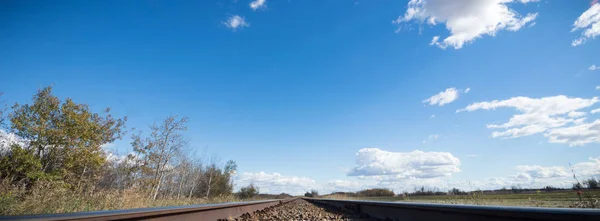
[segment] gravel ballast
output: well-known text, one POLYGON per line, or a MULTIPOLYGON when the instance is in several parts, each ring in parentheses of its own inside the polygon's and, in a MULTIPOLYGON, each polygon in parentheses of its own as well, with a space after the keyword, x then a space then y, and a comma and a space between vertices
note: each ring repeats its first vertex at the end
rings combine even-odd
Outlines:
MULTIPOLYGON (((353 214, 345 213, 336 208, 327 207, 327 208, 316 206, 304 200, 297 200, 290 202, 270 207, 251 213, 247 213, 232 220, 241 221, 270 220, 277 220, 294 221, 298 220, 315 221, 360 221, 375 220, 359 216, 358 214, 353 214)), ((219 221, 230 220, 228 219, 223 219, 219 221)))

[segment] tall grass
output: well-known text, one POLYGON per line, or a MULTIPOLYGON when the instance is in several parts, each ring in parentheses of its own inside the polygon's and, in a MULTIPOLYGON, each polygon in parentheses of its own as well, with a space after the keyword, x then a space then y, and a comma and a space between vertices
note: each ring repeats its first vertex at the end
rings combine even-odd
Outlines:
POLYGON ((142 190, 130 189, 120 191, 116 190, 98 190, 86 193, 71 190, 58 183, 41 183, 29 188, 8 185, 7 182, 2 181, 0 184, 0 215, 14 215, 37 214, 62 213, 124 209, 155 207, 199 204, 228 202, 239 201, 239 199, 231 195, 216 197, 210 199, 200 198, 170 198, 153 200, 149 199, 148 194, 142 190))

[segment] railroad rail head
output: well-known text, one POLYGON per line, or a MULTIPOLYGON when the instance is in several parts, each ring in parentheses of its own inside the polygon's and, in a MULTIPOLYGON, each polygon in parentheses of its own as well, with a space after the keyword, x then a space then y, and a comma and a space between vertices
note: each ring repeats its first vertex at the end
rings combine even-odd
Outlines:
POLYGON ((300 198, 290 198, 292 199, 270 200, 256 201, 214 204, 210 204, 183 206, 179 206, 152 208, 145 208, 122 210, 115 210, 91 212, 68 213, 62 214, 29 215, 23 216, 12 216, 0 217, 0 220, 22 220, 45 221, 85 221, 108 220, 155 220, 159 221, 164 220, 191 220, 212 221, 220 219, 237 217, 245 213, 249 213, 269 207, 299 199, 300 198))
POLYGON ((317 205, 326 205, 341 208, 349 212, 357 213, 384 220, 419 221, 442 220, 481 221, 503 221, 526 220, 531 221, 535 220, 562 221, 586 221, 591 220, 600 221, 600 210, 596 209, 545 208, 527 207, 484 206, 474 205, 458 205, 440 204, 420 203, 388 202, 345 200, 317 199, 311 198, 302 198, 317 205))

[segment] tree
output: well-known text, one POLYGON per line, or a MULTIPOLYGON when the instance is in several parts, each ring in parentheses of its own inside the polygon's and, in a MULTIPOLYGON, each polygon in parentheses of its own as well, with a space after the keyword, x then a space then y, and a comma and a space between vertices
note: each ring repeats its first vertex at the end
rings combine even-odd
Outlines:
POLYGON ((99 187, 109 189, 125 190, 134 186, 136 178, 137 178, 136 173, 137 168, 135 162, 135 160, 132 155, 121 156, 111 153, 109 153, 105 164, 103 169, 103 173, 101 178, 98 183, 99 187))
POLYGON ((223 176, 224 178, 224 182, 227 184, 225 190, 222 192, 232 192, 233 188, 233 176, 236 174, 237 170, 237 165, 235 161, 231 160, 228 160, 224 168, 224 172, 223 176))
POLYGON ((311 192, 307 192, 303 195, 306 197, 316 197, 320 194, 318 194, 318 191, 317 191, 313 189, 314 190, 309 191, 311 192))
POLYGON ((466 195, 467 193, 457 188, 452 188, 449 192, 449 194, 454 195, 466 195))
POLYGON ((583 189, 583 187, 581 183, 577 183, 573 184, 573 185, 572 189, 575 190, 579 190, 583 189))
POLYGON ((198 162, 195 162, 190 169, 191 170, 190 173, 191 184, 190 189, 188 196, 188 198, 192 198, 192 197, 195 192, 193 191, 198 191, 199 188, 196 187, 202 182, 200 182, 202 177, 203 172, 203 168, 202 163, 198 162))
POLYGON ((230 178, 236 174, 237 170, 237 165, 235 161, 231 160, 228 160, 226 164, 224 169, 225 173, 226 174, 228 178, 230 178))
POLYGON ((187 146, 187 141, 182 134, 187 130, 187 125, 188 117, 169 116, 163 120, 161 124, 155 124, 150 127, 151 133, 148 137, 144 137, 140 134, 134 135, 132 144, 134 151, 141 162, 140 168, 146 177, 144 185, 151 187, 150 196, 155 201, 160 191, 162 181, 166 172, 174 167, 175 163, 175 157, 179 155, 181 150, 187 146))
POLYGON ((259 188, 257 187, 252 183, 245 187, 242 187, 238 193, 238 197, 242 199, 249 199, 259 194, 259 188))
POLYGON ((585 184, 586 188, 591 189, 599 189, 598 179, 597 181, 595 178, 591 178, 589 179, 584 181, 584 186, 585 184))
MULTIPOLYGON (((226 171, 228 166, 225 166, 222 170, 214 161, 211 164, 206 166, 204 173, 205 173, 203 179, 205 183, 204 195, 206 198, 210 198, 213 196, 217 196, 231 193, 233 188, 230 179, 231 175, 229 171, 226 171)), ((231 162, 235 164, 232 160, 231 162)))
POLYGON ((179 164, 176 169, 179 177, 178 176, 178 181, 177 200, 178 198, 179 200, 182 195, 182 191, 184 187, 184 185, 190 178, 190 174, 193 164, 192 166, 191 162, 185 157, 181 159, 179 164))
POLYGON ((60 177, 68 184, 79 189, 83 183, 91 183, 96 180, 100 170, 105 161, 104 152, 100 146, 122 138, 124 126, 126 119, 113 118, 108 107, 101 115, 91 111, 87 104, 78 104, 69 98, 63 102, 57 97, 52 94, 52 86, 40 90, 33 97, 33 103, 24 105, 16 104, 12 107, 13 111, 9 116, 12 132, 21 138, 27 140, 28 145, 23 147, 28 151, 32 151, 41 165, 38 170, 49 177, 60 177))

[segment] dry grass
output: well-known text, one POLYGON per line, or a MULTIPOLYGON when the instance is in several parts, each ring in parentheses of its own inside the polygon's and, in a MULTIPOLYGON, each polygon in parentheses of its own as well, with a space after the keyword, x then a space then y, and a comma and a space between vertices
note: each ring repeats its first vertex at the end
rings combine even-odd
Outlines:
POLYGON ((240 201, 233 196, 227 196, 217 197, 210 199, 199 198, 161 199, 155 201, 149 200, 148 195, 138 190, 111 191, 103 190, 85 194, 76 192, 63 187, 59 184, 53 183, 38 184, 28 190, 12 186, 0 185, 0 215, 19 215, 78 212, 108 210, 171 206, 216 203, 240 201))
POLYGON ((328 196, 325 198, 338 199, 367 200, 378 201, 412 202, 429 203, 456 204, 485 205, 508 206, 539 207, 568 208, 598 208, 598 198, 600 198, 600 190, 586 190, 586 194, 590 198, 580 200, 574 191, 566 191, 546 192, 529 194, 525 193, 512 194, 483 194, 454 196, 450 195, 433 196, 385 197, 349 197, 339 196, 336 198, 328 196))

